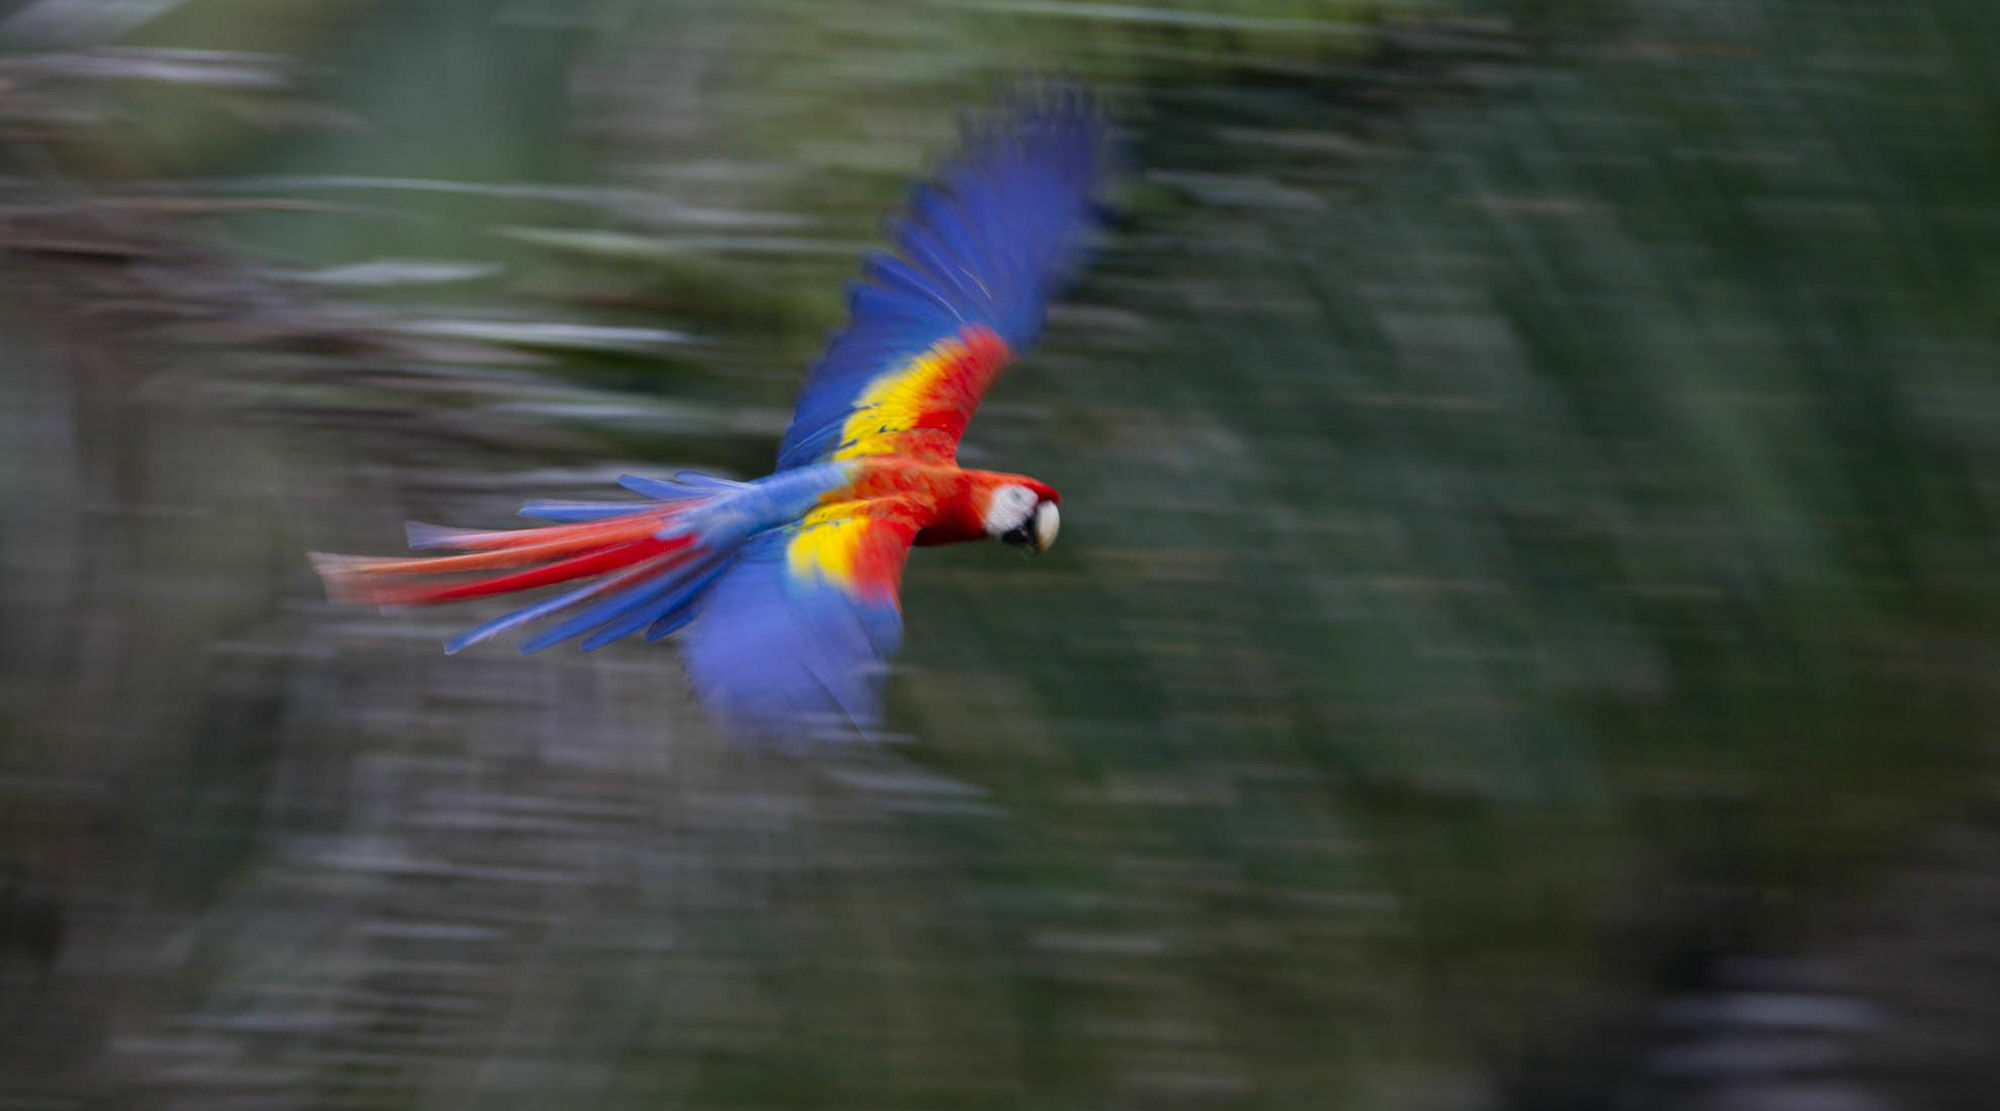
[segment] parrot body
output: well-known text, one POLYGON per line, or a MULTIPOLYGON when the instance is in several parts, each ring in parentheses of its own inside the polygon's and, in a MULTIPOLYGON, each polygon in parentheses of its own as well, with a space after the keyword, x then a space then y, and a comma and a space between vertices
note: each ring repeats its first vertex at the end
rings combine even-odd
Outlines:
POLYGON ((880 676, 900 642, 899 584, 910 547, 992 538, 1037 553, 1056 539, 1059 495, 1044 483, 1020 475, 960 468, 955 459, 960 438, 992 380, 1038 332, 1048 299, 1070 272, 1095 213, 1091 200, 1103 162, 1100 126, 1086 103, 1071 95, 1025 103, 982 134, 940 184, 918 188, 898 235, 899 256, 871 255, 850 295, 850 321, 809 375, 773 474, 748 483, 683 472, 672 481, 627 475, 619 482, 648 501, 530 503, 522 515, 559 522, 542 528, 486 531, 410 526, 411 547, 461 553, 411 558, 314 557, 335 600, 390 606, 431 604, 590 580, 464 633, 445 645, 450 653, 542 618, 566 615, 521 644, 529 652, 580 636, 585 651, 641 631, 650 640, 680 631, 689 674, 704 705, 733 733, 784 740, 872 731, 878 714, 880 676))

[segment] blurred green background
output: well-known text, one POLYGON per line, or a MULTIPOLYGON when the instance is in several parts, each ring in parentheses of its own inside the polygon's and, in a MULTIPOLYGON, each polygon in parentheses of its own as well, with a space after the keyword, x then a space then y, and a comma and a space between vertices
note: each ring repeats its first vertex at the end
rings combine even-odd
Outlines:
POLYGON ((2000 11, 1988 0, 1468 0, 1458 5, 1311 0, 0 0, 0 1108, 1688 1108, 1787 1111, 1989 1106, 2000 1077, 2000 827, 1991 740, 2000 706, 2000 11), (1035 473, 1065 492, 1064 544, 1030 566, 982 546, 920 552, 904 584, 909 637, 891 696, 896 745, 793 757, 731 748, 710 735, 665 648, 441 657, 436 643, 486 611, 356 614, 323 603, 302 553, 392 550, 403 518, 500 525, 526 497, 599 494, 621 470, 766 470, 802 368, 841 315, 841 289, 910 184, 950 150, 958 115, 1037 73, 1091 82, 1122 129, 1131 170, 1098 262, 974 423, 966 463, 1035 473))

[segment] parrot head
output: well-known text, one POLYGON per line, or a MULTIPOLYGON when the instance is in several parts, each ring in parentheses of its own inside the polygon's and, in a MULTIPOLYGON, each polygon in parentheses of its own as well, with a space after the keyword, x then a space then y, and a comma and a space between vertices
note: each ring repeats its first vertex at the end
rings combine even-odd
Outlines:
POLYGON ((1005 483, 991 490, 982 517, 983 530, 990 537, 1030 554, 1046 551, 1055 542, 1060 526, 1059 497, 1053 489, 1030 480, 1005 483))

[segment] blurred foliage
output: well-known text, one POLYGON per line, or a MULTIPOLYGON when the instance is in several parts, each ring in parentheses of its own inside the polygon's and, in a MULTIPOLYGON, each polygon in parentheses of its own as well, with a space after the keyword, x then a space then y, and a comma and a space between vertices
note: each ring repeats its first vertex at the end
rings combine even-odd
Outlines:
MULTIPOLYGON (((294 0, 0 4, 0 330, 13 357, 0 386, 0 1095, 9 1106, 1542 1107, 1698 1105, 1701 1056, 1657 1050, 1661 1000, 1727 979, 1742 956, 1812 957, 1902 1025, 1855 1020, 1830 1098, 1973 1107, 1996 1078, 1961 1048, 2000 1034, 1989 909, 1995 652, 1997 21, 1986 0, 1470 4, 1027 0, 294 0), (624 645, 589 656, 437 655, 436 640, 476 614, 342 614, 319 603, 300 552, 386 548, 401 517, 500 523, 524 497, 595 492, 620 470, 761 472, 844 283, 909 184, 950 147, 954 113, 1027 74, 1091 80, 1130 139, 1123 214, 1087 279, 974 424, 966 461, 1035 473, 1065 491, 1065 543, 1030 567, 983 549, 925 551, 912 564, 894 714, 912 744, 794 758, 728 749, 707 735, 666 651, 624 645)), ((1740 1054, 1711 1069, 1778 1085, 1740 1054)))

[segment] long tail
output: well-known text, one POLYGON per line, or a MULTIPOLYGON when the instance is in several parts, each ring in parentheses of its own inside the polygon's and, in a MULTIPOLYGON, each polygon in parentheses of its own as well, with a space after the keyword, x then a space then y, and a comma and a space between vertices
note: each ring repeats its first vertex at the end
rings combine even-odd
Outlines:
POLYGON ((446 652, 455 652, 511 629, 587 603, 594 603, 521 644, 528 653, 583 635, 582 649, 592 650, 644 628, 649 641, 669 634, 690 619, 700 594, 735 561, 735 540, 685 528, 682 518, 739 486, 726 480, 684 473, 675 484, 637 476, 621 477, 620 484, 656 500, 639 502, 540 502, 522 507, 521 515, 567 523, 528 529, 481 531, 413 524, 408 527, 411 548, 452 550, 464 554, 390 558, 312 554, 313 563, 335 602, 392 607, 438 604, 589 579, 587 583, 485 623, 446 642, 446 652))

